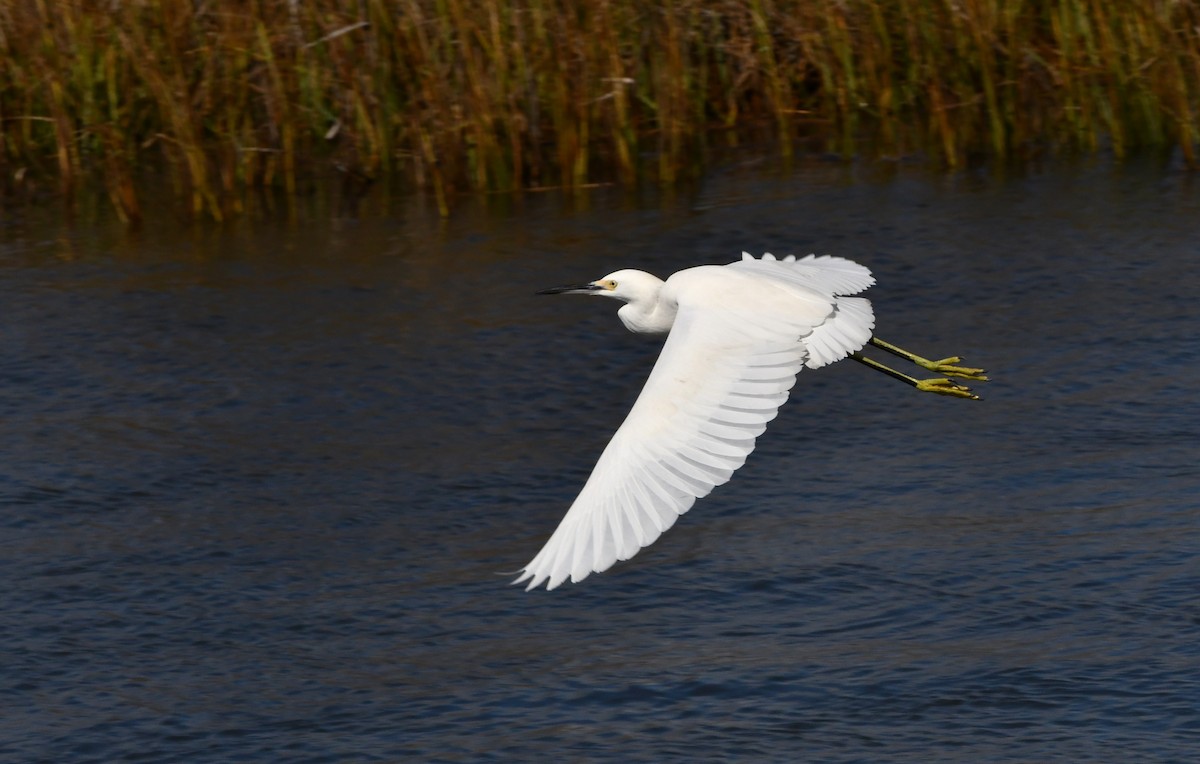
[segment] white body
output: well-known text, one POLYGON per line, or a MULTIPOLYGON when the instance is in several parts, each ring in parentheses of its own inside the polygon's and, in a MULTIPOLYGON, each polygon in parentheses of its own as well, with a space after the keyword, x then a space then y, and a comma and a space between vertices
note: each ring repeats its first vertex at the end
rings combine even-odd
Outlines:
POLYGON ((656 539, 699 499, 724 482, 745 462, 758 437, 786 399, 800 370, 830 364, 863 347, 871 337, 874 319, 869 300, 849 297, 875 283, 866 267, 836 257, 775 258, 768 254, 758 261, 743 252, 743 260, 726 266, 701 266, 679 271, 664 282, 642 271, 621 270, 583 287, 554 291, 584 291, 625 301, 617 315, 632 332, 670 334, 636 403, 603 452, 585 486, 545 546, 523 570, 517 581, 553 589, 568 578, 577 581, 631 557, 656 539))

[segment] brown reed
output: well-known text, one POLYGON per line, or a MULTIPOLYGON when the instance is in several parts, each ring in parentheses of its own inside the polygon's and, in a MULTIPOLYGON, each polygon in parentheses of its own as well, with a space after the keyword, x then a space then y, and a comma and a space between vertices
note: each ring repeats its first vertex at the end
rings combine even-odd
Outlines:
POLYGON ((118 215, 134 223, 143 214, 135 179, 147 168, 164 167, 194 212, 218 220, 239 212, 246 188, 275 185, 294 193, 303 179, 330 165, 367 180, 395 173, 430 191, 445 214, 460 191, 582 186, 603 180, 667 182, 696 171, 714 134, 736 141, 738 127, 769 124, 781 151, 788 153, 799 126, 818 124, 832 144, 849 153, 866 144, 882 152, 931 151, 950 167, 977 150, 1001 160, 1027 153, 1109 146, 1118 157, 1140 146, 1175 147, 1195 167, 1200 111, 1200 0, 694 0, 642 3, 626 0, 256 0, 243 3, 197 3, 185 0, 14 0, 0 5, 0 171, 5 187, 32 174, 57 177, 64 191, 99 172, 118 215))

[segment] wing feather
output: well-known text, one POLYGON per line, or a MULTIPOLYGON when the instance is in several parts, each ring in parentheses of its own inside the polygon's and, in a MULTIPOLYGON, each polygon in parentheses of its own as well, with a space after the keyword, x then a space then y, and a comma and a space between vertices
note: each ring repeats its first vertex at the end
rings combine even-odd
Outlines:
POLYGON ((790 255, 780 260, 768 253, 758 260, 744 252, 741 261, 726 266, 734 271, 757 275, 802 291, 821 295, 832 301, 834 307, 826 320, 815 325, 804 341, 809 353, 807 368, 817 368, 839 360, 864 346, 869 339, 874 327, 873 311, 867 299, 841 296, 859 293, 875 283, 870 271, 862 265, 840 257, 808 255, 799 259, 790 255))
POLYGON ((765 253, 760 260, 743 251, 741 261, 732 263, 729 267, 755 273, 794 284, 813 288, 829 295, 851 295, 864 291, 876 282, 868 269, 855 262, 835 256, 810 254, 798 259, 790 255, 778 261, 771 253, 765 253))
POLYGON ((530 589, 544 584, 551 590, 568 579, 576 581, 630 557, 655 540, 700 498, 725 482, 742 466, 768 422, 776 417, 808 355, 800 337, 811 332, 812 310, 788 311, 788 293, 781 292, 769 316, 763 316, 760 303, 743 312, 702 299, 693 304, 681 298, 675 323, 649 379, 630 412, 605 449, 586 484, 552 536, 517 579, 530 589))

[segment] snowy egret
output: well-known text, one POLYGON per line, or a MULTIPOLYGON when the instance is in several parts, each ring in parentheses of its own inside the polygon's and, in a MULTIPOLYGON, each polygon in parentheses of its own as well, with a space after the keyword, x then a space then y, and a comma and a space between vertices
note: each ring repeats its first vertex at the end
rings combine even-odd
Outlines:
POLYGON ((843 258, 813 255, 778 259, 768 253, 758 260, 743 252, 742 260, 725 266, 699 266, 677 272, 664 281, 641 270, 619 270, 591 283, 542 290, 539 294, 589 294, 622 300, 618 315, 629 331, 669 335, 640 395, 600 457, 584 487, 546 544, 513 582, 554 589, 568 578, 575 582, 629 558, 654 541, 700 498, 731 478, 779 410, 802 368, 818 368, 848 356, 923 391, 978 400, 969 388, 947 377, 985 381, 984 370, 961 366, 959 357, 930 361, 872 336, 875 315, 867 298, 851 297, 875 283, 869 269, 843 258), (859 353, 868 343, 943 376, 916 380, 859 353))

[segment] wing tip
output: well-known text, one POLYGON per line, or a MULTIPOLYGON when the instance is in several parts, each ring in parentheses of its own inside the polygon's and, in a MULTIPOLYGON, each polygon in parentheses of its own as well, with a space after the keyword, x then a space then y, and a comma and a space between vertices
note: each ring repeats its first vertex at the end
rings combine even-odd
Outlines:
MULTIPOLYGON (((524 585, 524 591, 529 592, 541 586, 545 582, 548 577, 544 574, 535 574, 533 570, 523 569, 522 574, 518 577, 510 582, 510 585, 524 585), (528 580, 528 584, 524 583, 528 580)), ((546 590, 551 590, 556 587, 552 585, 548 585, 546 590)))
POLYGON ((579 581, 586 577, 591 571, 586 572, 577 577, 572 574, 564 573, 560 575, 556 575, 542 571, 535 571, 531 565, 518 571, 518 577, 511 581, 509 585, 521 585, 528 581, 524 588, 526 592, 539 588, 544 584, 547 591, 551 591, 557 588, 569 579, 574 583, 579 581))

